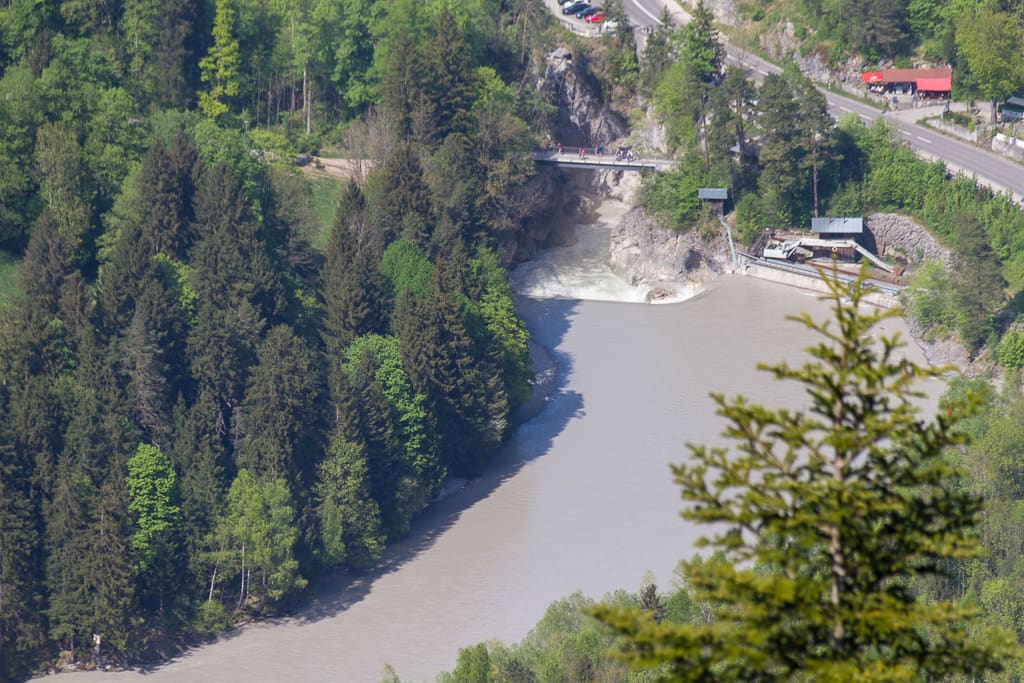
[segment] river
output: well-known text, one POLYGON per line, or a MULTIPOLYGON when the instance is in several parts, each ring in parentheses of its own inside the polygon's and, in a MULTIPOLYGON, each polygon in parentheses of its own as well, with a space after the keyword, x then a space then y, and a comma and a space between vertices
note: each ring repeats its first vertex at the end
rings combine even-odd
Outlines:
MULTIPOLYGON (((521 313, 537 341, 549 349, 558 363, 557 386, 544 411, 520 428, 498 455, 493 469, 457 494, 429 508, 416 523, 410 538, 389 548, 379 569, 362 577, 336 576, 317 585, 312 601, 295 617, 254 624, 145 673, 145 681, 316 681, 376 683, 389 662, 404 681, 433 681, 436 673, 453 667, 459 647, 492 638, 515 643, 528 632, 551 602, 578 590, 595 597, 620 588, 636 590, 648 570, 666 587, 678 560, 692 554, 697 530, 678 516, 681 504, 667 466, 686 457, 685 441, 714 442, 722 426, 707 395, 712 389, 772 404, 799 402, 799 389, 775 382, 753 368, 758 360, 796 359, 810 340, 805 329, 783 317, 806 309, 821 318, 827 309, 810 293, 740 276, 724 276, 687 301, 654 305, 639 303, 645 291, 627 285, 603 264, 611 222, 625 210, 621 204, 605 202, 599 223, 580 227, 581 240, 573 247, 550 251, 513 275, 521 313)), ((85 675, 84 679, 131 683, 142 678, 132 673, 85 675)))

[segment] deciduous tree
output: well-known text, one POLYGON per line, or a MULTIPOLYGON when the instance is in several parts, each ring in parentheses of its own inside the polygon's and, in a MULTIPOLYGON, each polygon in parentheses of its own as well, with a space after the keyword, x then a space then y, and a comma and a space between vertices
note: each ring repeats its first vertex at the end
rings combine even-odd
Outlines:
POLYGON ((1024 83, 1024 54, 1018 48, 1024 41, 1024 30, 1018 20, 1010 14, 987 7, 981 7, 972 12, 961 15, 956 22, 956 47, 966 59, 968 68, 975 77, 982 94, 991 101, 991 121, 995 124, 997 103, 1017 92, 1024 83))

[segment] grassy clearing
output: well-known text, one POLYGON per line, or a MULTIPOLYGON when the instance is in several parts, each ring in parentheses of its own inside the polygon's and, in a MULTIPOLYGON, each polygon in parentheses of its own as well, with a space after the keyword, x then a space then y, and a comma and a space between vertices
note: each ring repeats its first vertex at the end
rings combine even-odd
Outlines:
POLYGON ((335 178, 327 176, 319 176, 310 179, 313 190, 313 204, 318 220, 319 230, 313 237, 312 242, 314 247, 321 251, 326 247, 334 220, 341 186, 341 181, 335 178))

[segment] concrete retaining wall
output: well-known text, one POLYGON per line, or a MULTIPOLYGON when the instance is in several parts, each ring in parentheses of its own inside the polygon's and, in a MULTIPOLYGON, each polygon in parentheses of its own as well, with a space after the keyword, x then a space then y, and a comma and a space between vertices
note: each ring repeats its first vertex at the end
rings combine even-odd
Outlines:
MULTIPOLYGON (((817 275, 805 274, 773 267, 757 262, 748 262, 746 266, 742 271, 745 275, 821 293, 829 293, 826 285, 817 275)), ((883 308, 890 309, 900 307, 901 304, 897 296, 885 292, 879 291, 867 294, 864 298, 866 302, 883 308)))

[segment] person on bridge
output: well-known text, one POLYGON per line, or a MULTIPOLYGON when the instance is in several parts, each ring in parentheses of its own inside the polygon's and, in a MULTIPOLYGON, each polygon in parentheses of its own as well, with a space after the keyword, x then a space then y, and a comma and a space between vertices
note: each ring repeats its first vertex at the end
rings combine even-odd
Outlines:
POLYGON ((562 143, 558 142, 557 145, 558 154, 560 155, 562 154, 563 148, 562 143))

